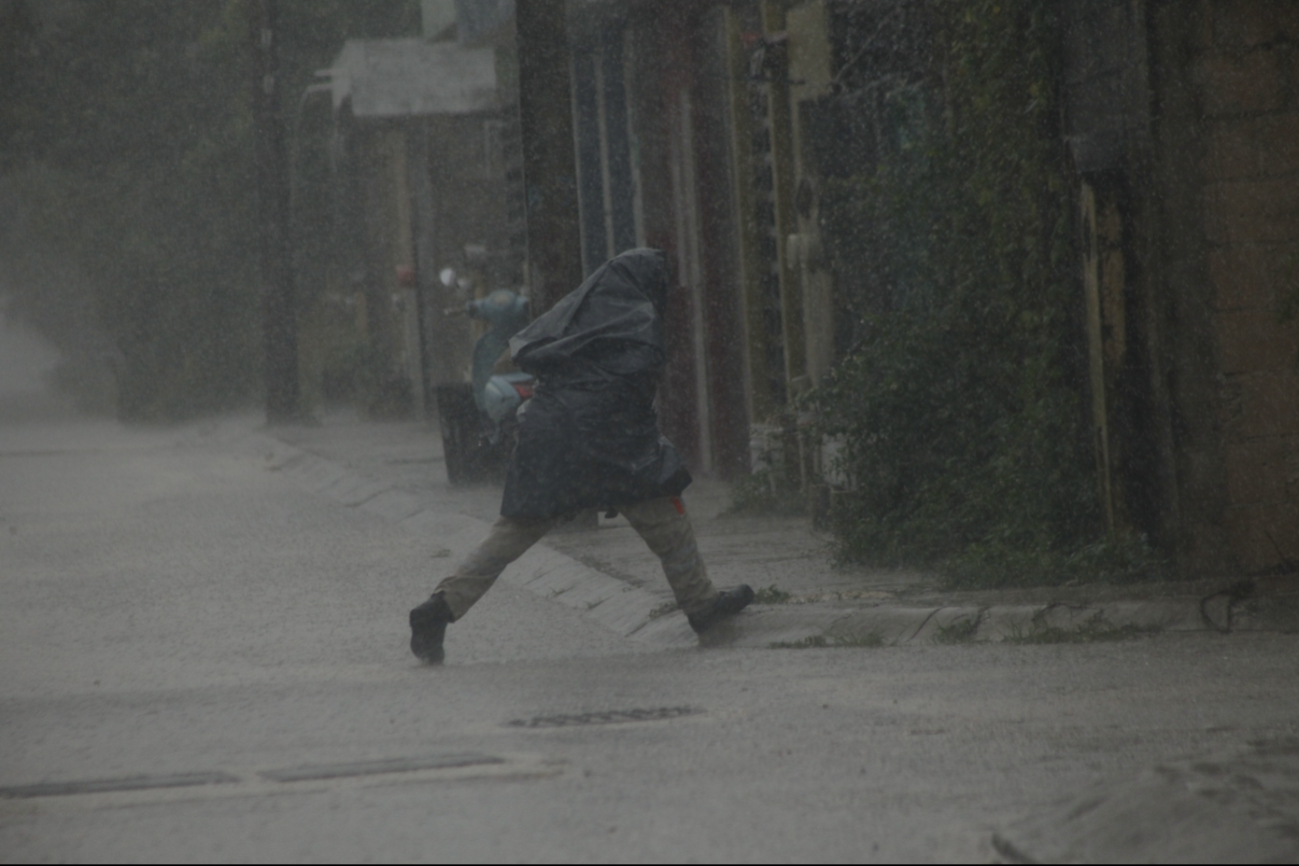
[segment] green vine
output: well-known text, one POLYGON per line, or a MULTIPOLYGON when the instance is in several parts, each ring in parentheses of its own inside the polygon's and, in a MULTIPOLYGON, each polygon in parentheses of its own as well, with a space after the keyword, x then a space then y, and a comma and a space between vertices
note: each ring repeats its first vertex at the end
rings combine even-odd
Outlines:
POLYGON ((843 442, 840 468, 851 481, 851 489, 838 498, 833 522, 844 557, 879 564, 940 566, 955 582, 979 584, 1131 576, 1153 561, 1141 544, 1113 547, 1103 540, 1082 395, 1084 347, 1073 267, 1071 207, 1059 136, 1059 14, 1052 0, 931 0, 939 69, 931 86, 892 94, 896 134, 874 174, 829 181, 822 204, 823 227, 837 272, 868 276, 845 301, 857 314, 856 345, 815 395, 826 434, 843 442))

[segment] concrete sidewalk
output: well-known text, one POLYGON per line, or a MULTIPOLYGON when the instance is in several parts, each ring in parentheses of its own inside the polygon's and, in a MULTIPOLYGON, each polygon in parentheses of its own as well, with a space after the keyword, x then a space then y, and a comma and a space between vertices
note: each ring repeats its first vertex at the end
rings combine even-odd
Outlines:
MULTIPOLYGON (((709 640, 742 646, 892 645, 915 642, 952 643, 986 641, 1059 642, 1103 639, 1164 631, 1299 631, 1299 579, 1288 577, 1110 586, 1049 587, 975 592, 944 590, 934 575, 833 565, 829 537, 812 531, 806 519, 728 516, 729 492, 726 485, 701 478, 685 494, 701 549, 715 583, 722 587, 747 582, 760 592, 759 602, 709 640)), ((251 418, 207 426, 199 436, 259 455, 267 467, 346 507, 364 510, 426 536, 430 547, 429 589, 482 538, 499 505, 499 487, 456 488, 448 485, 437 426, 414 422, 369 424, 349 412, 332 412, 317 426, 258 429, 251 418)), ((663 646, 689 646, 697 641, 673 602, 656 560, 623 518, 601 519, 597 529, 555 532, 506 571, 501 579, 574 608, 634 641, 663 646)))

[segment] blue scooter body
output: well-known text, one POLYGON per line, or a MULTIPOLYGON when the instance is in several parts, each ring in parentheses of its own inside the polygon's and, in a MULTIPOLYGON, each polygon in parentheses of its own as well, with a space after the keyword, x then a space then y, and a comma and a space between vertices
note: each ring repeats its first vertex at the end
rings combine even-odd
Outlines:
POLYGON ((529 303, 527 298, 505 289, 499 289, 480 299, 470 302, 465 306, 468 317, 486 320, 492 327, 476 341, 472 363, 473 391, 475 402, 479 409, 492 423, 488 439, 494 444, 499 441, 503 423, 510 419, 529 393, 532 376, 521 373, 493 375, 492 371, 501 355, 508 347, 509 339, 527 324, 529 316, 529 303))

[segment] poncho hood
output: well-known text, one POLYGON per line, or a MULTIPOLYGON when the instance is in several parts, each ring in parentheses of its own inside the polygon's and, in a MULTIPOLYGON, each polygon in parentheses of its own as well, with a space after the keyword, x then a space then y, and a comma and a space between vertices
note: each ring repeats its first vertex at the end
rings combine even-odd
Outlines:
POLYGON ((529 372, 543 375, 578 359, 596 364, 614 374, 626 374, 660 369, 666 360, 661 321, 667 297, 669 276, 665 253, 658 249, 641 248, 624 252, 600 267, 580 286, 510 340, 511 356, 519 367, 529 372))

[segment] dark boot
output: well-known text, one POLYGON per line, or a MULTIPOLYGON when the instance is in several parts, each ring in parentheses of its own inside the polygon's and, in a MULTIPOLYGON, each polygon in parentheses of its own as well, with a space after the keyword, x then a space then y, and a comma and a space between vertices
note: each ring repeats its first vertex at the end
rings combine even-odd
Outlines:
POLYGON ((412 652, 419 658, 429 664, 440 664, 444 658, 443 644, 447 625, 455 619, 441 592, 434 594, 426 601, 412 610, 409 617, 412 634, 410 644, 412 652))
POLYGON ((710 609, 687 617, 690 625, 696 633, 702 633, 722 620, 737 614, 753 601, 755 594, 751 587, 744 583, 734 588, 720 592, 710 609))

